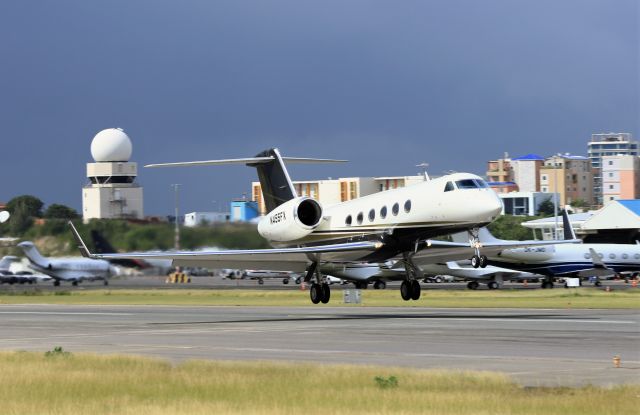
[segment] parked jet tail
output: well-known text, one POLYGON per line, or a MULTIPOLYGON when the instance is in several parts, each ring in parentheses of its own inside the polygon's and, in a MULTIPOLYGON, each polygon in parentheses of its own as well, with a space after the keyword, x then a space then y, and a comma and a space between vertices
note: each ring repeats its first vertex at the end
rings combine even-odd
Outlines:
POLYGON ((20 247, 31 263, 41 268, 46 268, 50 265, 47 259, 41 255, 41 254, 32 242, 28 241, 25 241, 18 244, 18 247, 20 247))
MULTIPOLYGON (((95 253, 105 254, 108 253, 118 253, 115 249, 108 241, 99 231, 95 230, 91 230, 91 236, 95 249, 95 253)), ((109 262, 113 264, 128 268, 143 269, 150 268, 151 266, 148 262, 138 259, 110 259, 109 262)))
POLYGON ((230 159, 187 162, 155 164, 148 165, 144 167, 168 167, 191 166, 221 165, 228 164, 244 164, 257 169, 258 176, 261 186, 265 204, 268 211, 271 211, 280 205, 298 196, 296 192, 284 163, 285 161, 289 163, 327 163, 344 162, 347 160, 324 159, 289 157, 282 157, 277 148, 272 148, 264 151, 252 158, 230 159))

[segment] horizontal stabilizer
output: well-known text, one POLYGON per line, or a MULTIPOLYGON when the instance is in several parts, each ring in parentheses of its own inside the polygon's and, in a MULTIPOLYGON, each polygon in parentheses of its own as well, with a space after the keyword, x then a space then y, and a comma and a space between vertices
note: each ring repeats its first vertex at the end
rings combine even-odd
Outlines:
MULTIPOLYGON (((234 164, 255 165, 269 163, 277 158, 270 156, 259 157, 245 158, 198 161, 185 162, 161 163, 145 165, 145 167, 177 167, 200 166, 230 165, 234 164)), ((288 157, 282 157, 282 160, 288 163, 295 164, 300 164, 304 163, 308 164, 329 163, 340 163, 348 161, 346 160, 311 158, 288 157)))

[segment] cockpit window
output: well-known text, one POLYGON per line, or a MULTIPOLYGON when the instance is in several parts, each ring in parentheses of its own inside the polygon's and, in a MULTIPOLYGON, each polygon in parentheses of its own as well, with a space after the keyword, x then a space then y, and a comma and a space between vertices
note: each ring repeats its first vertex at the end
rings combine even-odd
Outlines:
POLYGON ((487 183, 484 180, 480 179, 474 179, 474 181, 478 186, 480 188, 487 188, 489 187, 487 183))
POLYGON ((447 182, 445 186, 444 192, 446 192, 455 190, 455 188, 453 182, 447 182))
POLYGON ((478 188, 478 186, 475 181, 476 180, 470 179, 466 179, 464 180, 456 181, 456 184, 459 189, 473 189, 478 188))

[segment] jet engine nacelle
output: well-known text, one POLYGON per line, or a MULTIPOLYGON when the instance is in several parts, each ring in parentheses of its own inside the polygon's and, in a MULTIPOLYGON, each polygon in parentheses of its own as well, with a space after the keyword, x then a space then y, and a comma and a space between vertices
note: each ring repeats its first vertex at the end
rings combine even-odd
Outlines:
POLYGON ((263 218, 258 225, 258 232, 265 238, 270 241, 283 242, 293 241, 304 237, 308 235, 319 225, 322 220, 323 216, 322 208, 318 202, 313 199, 305 197, 300 197, 291 200, 279 206, 263 218))

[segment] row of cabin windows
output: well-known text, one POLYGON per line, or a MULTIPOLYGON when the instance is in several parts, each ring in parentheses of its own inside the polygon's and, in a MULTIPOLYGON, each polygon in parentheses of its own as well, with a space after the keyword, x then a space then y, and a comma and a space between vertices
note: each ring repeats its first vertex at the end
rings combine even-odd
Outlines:
MULTIPOLYGON (((623 253, 620 258, 625 259, 625 260, 629 258, 629 254, 623 253)), ((609 259, 616 259, 616 254, 612 253, 608 255, 609 259)), ((585 259, 591 259, 591 257, 592 257, 590 253, 585 253, 584 256, 585 259)), ((640 254, 634 254, 634 259, 639 260, 640 260, 640 254)), ((605 258, 604 257, 602 253, 597 253, 601 260, 602 259, 605 258)))
MULTIPOLYGON (((397 216, 399 213, 400 207, 398 203, 395 203, 392 207, 391 212, 393 216, 397 216)), ((379 212, 381 219, 385 219, 387 217, 388 211, 386 206, 383 206, 379 212)), ((376 209, 371 209, 368 214, 369 222, 373 222, 376 217, 376 209)), ((363 212, 359 212, 356 217, 356 221, 358 225, 362 224, 364 220, 364 216, 363 212)), ((404 204, 404 211, 408 214, 411 210, 411 200, 407 200, 404 204)), ((352 226, 353 220, 352 215, 348 215, 345 220, 345 224, 348 226, 352 226)))

